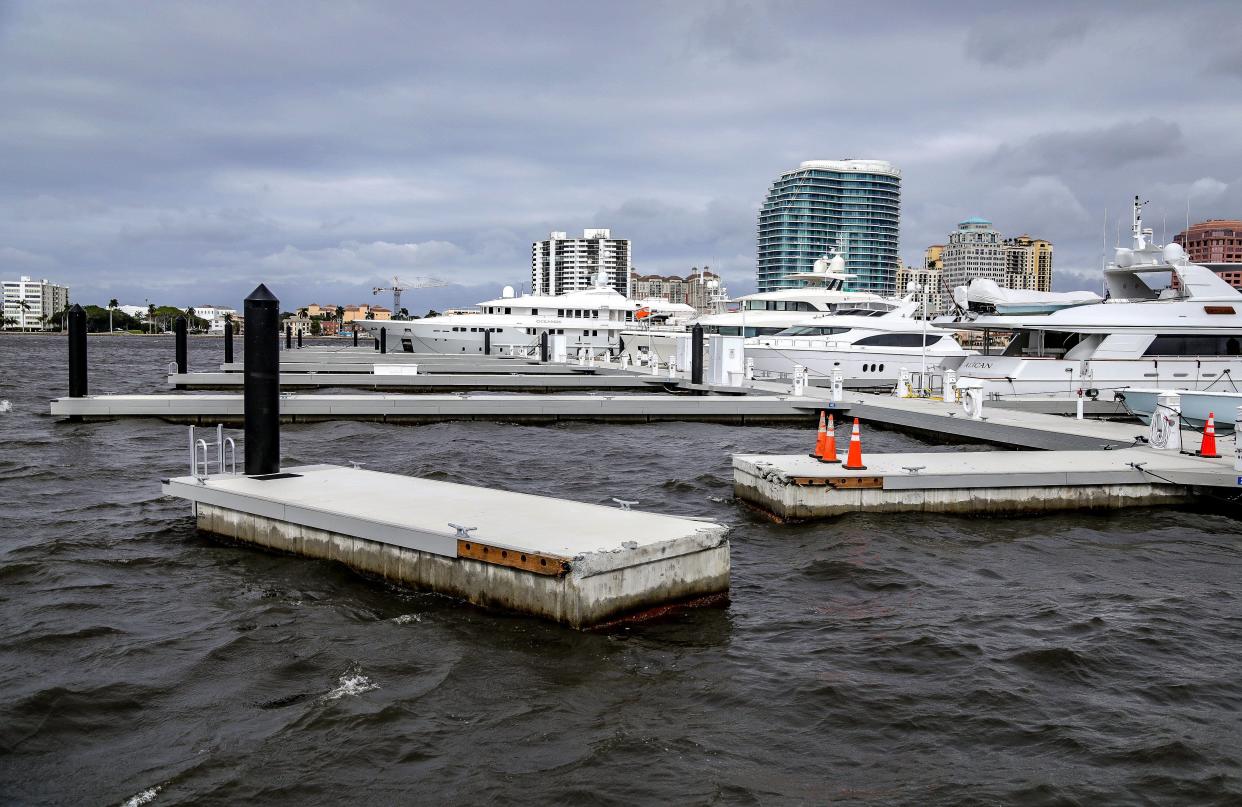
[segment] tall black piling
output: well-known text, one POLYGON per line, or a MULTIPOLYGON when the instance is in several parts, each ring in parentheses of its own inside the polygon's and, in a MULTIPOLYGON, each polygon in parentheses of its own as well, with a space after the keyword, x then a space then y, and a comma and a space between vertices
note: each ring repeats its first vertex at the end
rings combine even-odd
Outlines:
POLYGON ((546 364, 549 360, 549 335, 547 331, 543 331, 540 336, 540 361, 546 364))
POLYGON ((285 350, 292 350, 292 327, 291 323, 286 325, 285 340, 285 350))
POLYGON ((386 354, 387 350, 386 339, 386 327, 381 327, 378 340, 379 348, 379 352, 382 354, 386 354))
POLYGON ((484 355, 491 356, 491 334, 490 330, 485 329, 483 335, 483 351, 484 355))
POLYGON ((188 323, 186 317, 178 317, 174 323, 175 343, 175 360, 178 374, 184 374, 187 372, 188 360, 188 347, 187 343, 188 323))
POLYGON ((359 341, 358 330, 356 325, 353 330, 353 347, 358 347, 359 341))
POLYGON ((245 474, 253 476, 279 472, 280 463, 279 380, 279 300, 261 283, 244 301, 244 388, 245 474))
POLYGON ((297 348, 302 350, 303 344, 303 332, 300 328, 297 332, 297 348))
POLYGON ((86 315, 80 305, 74 304, 68 314, 68 353, 69 375, 69 397, 74 398, 87 397, 88 391, 87 368, 86 315))
POLYGON ((224 327, 224 363, 233 363, 233 325, 231 320, 226 320, 224 327))
POLYGON ((691 336, 691 383, 698 385, 703 384, 703 329, 701 325, 697 324, 692 327, 691 336))

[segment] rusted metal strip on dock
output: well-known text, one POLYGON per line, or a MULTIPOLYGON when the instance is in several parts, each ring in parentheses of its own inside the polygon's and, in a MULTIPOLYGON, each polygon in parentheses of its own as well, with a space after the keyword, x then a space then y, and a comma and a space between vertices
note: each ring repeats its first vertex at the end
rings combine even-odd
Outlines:
POLYGON ((570 570, 569 559, 557 556, 526 552, 487 545, 478 542, 459 539, 457 543, 457 556, 550 576, 562 576, 570 570))
POLYGON ((791 478, 792 483, 799 486, 827 486, 836 489, 882 489, 884 477, 880 476, 823 477, 796 476, 791 478))

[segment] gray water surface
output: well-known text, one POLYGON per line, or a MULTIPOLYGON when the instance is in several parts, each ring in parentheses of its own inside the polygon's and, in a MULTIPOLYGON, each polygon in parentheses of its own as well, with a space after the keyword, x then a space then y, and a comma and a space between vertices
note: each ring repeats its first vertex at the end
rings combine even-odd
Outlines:
MULTIPOLYGON (((185 428, 153 421, 70 424, 50 420, 46 403, 65 389, 64 340, 0 334, 0 397, 14 402, 0 422, 0 797, 4 804, 393 804, 397 803, 772 804, 1242 804, 1242 617, 1240 523, 1224 515, 1176 509, 1011 518, 856 515, 814 525, 778 526, 731 499, 730 452, 809 452, 814 430, 686 424, 532 427, 479 423, 409 426, 341 422, 285 427, 285 463, 363 461, 368 468, 602 503, 617 495, 656 511, 708 517, 733 524, 732 603, 604 632, 581 632, 385 585, 334 565, 219 543, 195 531, 185 503, 160 497, 159 478, 185 472, 185 428)), ((158 391, 173 346, 169 338, 91 337, 92 392, 158 391)), ((867 451, 945 450, 893 432, 867 431, 867 451)), ((220 362, 219 341, 193 340, 191 369, 209 369, 220 362)))

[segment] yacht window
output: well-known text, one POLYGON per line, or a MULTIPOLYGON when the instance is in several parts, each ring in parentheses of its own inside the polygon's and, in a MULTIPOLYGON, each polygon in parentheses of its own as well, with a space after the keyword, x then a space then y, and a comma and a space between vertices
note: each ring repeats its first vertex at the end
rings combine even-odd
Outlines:
POLYGON ((1222 355, 1235 356, 1242 355, 1242 340, 1237 336, 1221 336, 1186 334, 1179 335, 1160 335, 1155 337, 1144 353, 1144 356, 1180 356, 1203 355, 1222 355))
MULTIPOLYGON (((923 347, 923 336, 919 334, 895 333, 893 334, 881 334, 858 339, 854 344, 860 346, 891 347, 923 347)), ((928 334, 927 339, 927 344, 932 344, 939 339, 940 335, 928 334)))
POLYGON ((598 318, 599 316, 599 311, 597 310, 593 310, 591 314, 592 318, 598 318))
POLYGON ((479 330, 476 328, 470 328, 470 332, 476 332, 479 330))
POLYGON ((848 332, 851 328, 841 327, 813 326, 794 326, 779 332, 777 336, 814 336, 838 334, 848 332))
POLYGON ((511 307, 507 307, 503 310, 506 315, 511 314, 511 307))

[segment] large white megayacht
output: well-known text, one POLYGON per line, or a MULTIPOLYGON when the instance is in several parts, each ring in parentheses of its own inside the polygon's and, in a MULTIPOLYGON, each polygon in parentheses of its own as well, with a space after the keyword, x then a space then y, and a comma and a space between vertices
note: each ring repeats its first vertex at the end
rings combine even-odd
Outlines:
POLYGON ((756 376, 791 374, 795 365, 805 367, 811 378, 829 379, 834 371, 839 372, 848 387, 890 386, 898 381, 904 369, 914 373, 955 368, 968 354, 950 333, 932 327, 913 315, 921 304, 908 297, 888 312, 840 309, 837 313, 804 318, 800 324, 773 335, 746 339, 745 356, 752 359, 756 376))
MULTIPOLYGON (((733 301, 741 306, 737 311, 718 311, 696 318, 691 324, 702 325, 705 335, 741 336, 752 337, 777 334, 818 314, 831 314, 846 310, 853 312, 886 312, 897 308, 898 302, 872 293, 844 291, 844 284, 854 277, 845 273, 845 258, 838 252, 830 259, 825 257, 817 260, 812 271, 788 275, 787 279, 803 281, 804 286, 744 295, 733 301)), ((634 359, 655 356, 662 364, 677 354, 678 343, 689 337, 686 327, 651 327, 637 326, 625 332, 626 349, 634 359)))
POLYGON ((1040 308, 1028 291, 1021 300, 981 302, 975 289, 954 289, 955 300, 967 311, 959 317, 936 319, 937 326, 959 330, 1011 332, 1014 336, 1002 355, 972 355, 960 363, 959 376, 981 380, 987 396, 1046 395, 1101 395, 1110 399, 1114 391, 1128 387, 1236 391, 1242 372, 1242 295, 1208 268, 1191 263, 1180 245, 1155 246, 1151 230, 1142 227, 1142 205, 1136 196, 1132 222, 1132 246, 1117 249, 1114 260, 1104 271, 1107 297, 1095 303, 1066 300, 1040 308), (1166 288, 1157 288, 1142 280, 1145 274, 1177 279, 1166 288), (1032 314, 998 313, 1008 305, 1009 311, 1032 310, 1032 314))
POLYGON ((491 349, 496 353, 508 352, 513 345, 528 355, 537 350, 543 334, 562 336, 571 355, 585 347, 597 356, 604 353, 618 354, 623 346, 622 332, 634 326, 636 316, 649 315, 663 320, 674 319, 689 320, 695 312, 690 306, 658 299, 637 301, 629 299, 612 288, 602 274, 596 277, 594 288, 560 295, 516 295, 511 287, 505 287, 501 297, 479 303, 476 312, 444 315, 415 320, 364 321, 357 324, 370 336, 378 338, 383 328, 388 350, 418 353, 455 354, 481 354, 484 350, 485 334, 490 334, 491 349))

